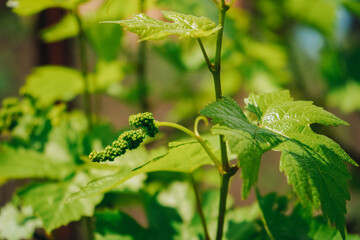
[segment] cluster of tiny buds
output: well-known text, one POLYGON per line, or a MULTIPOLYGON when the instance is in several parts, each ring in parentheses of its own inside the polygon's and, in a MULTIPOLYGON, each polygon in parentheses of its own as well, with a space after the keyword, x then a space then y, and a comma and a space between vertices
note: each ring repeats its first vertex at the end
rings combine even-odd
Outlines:
POLYGON ((126 150, 132 150, 138 148, 143 141, 146 135, 151 136, 149 137, 154 137, 158 130, 155 124, 155 120, 152 114, 147 112, 148 113, 140 113, 129 117, 129 121, 130 125, 141 129, 127 131, 122 133, 111 145, 107 146, 104 150, 100 151, 94 151, 89 155, 90 161, 95 162, 114 161, 115 158, 124 154, 125 154, 126 150))
POLYGON ((2 103, 2 107, 0 113, 0 131, 6 130, 10 130, 16 126, 17 120, 23 113, 22 108, 18 99, 16 98, 6 98, 8 99, 4 99, 2 103))
POLYGON ((158 128, 155 124, 155 120, 152 113, 146 112, 144 113, 140 113, 129 117, 129 123, 130 125, 135 127, 136 128, 142 128, 148 136, 153 137, 159 132, 158 128))

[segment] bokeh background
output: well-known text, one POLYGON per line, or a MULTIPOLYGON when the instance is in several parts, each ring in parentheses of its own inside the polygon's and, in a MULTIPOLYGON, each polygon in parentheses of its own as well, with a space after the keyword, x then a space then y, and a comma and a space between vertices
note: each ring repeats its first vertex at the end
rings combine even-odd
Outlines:
MULTIPOLYGON (((340 144, 356 162, 360 163, 360 2, 355 0, 237 0, 227 15, 224 37, 222 71, 223 95, 234 97, 243 106, 243 99, 250 92, 258 93, 284 89, 289 89, 295 99, 309 100, 349 122, 351 126, 328 127, 312 126, 316 132, 328 135, 340 144)), ((127 19, 140 11, 139 1, 113 0, 90 0, 79 5, 78 11, 83 23, 89 74, 95 79, 103 80, 101 90, 91 96, 93 118, 110 122, 116 130, 126 127, 128 116, 143 110, 152 111, 159 120, 173 121, 190 126, 201 108, 214 99, 212 77, 207 70, 202 54, 195 40, 171 38, 156 42, 152 41, 143 45, 146 55, 139 55, 137 37, 133 34, 124 31, 116 24, 101 24, 99 21, 127 19), (146 81, 146 95, 139 93, 139 77, 146 81), (141 64, 146 67, 140 71, 141 64)), ((75 17, 67 10, 57 6, 42 10, 27 6, 14 11, 10 6, 17 6, 17 1, 2 1, 0 3, 0 100, 12 96, 19 96, 19 92, 33 91, 29 79, 41 71, 38 67, 48 65, 57 65, 81 69, 78 37, 79 31, 75 17)), ((198 16, 205 16, 217 22, 217 10, 210 0, 147 0, 143 8, 148 15, 157 18, 162 18, 160 10, 172 10, 198 16)), ((277 191, 285 195, 290 191, 285 178, 278 170, 279 154, 269 152, 263 156, 263 164, 260 171, 259 186, 263 192, 277 191)), ((348 166, 353 178, 350 184, 351 199, 348 203, 347 226, 349 233, 360 233, 360 169, 348 166)), ((236 205, 249 205, 254 199, 254 192, 246 202, 240 199, 241 180, 235 177, 230 191, 236 205)), ((84 103, 79 90, 69 87, 69 105, 71 109, 84 109, 84 103)), ((19 182, 10 182, 0 187, 0 204, 5 206, 19 182)), ((210 57, 214 55, 215 36, 203 40, 210 57)), ((66 82, 56 78, 50 88, 56 88, 66 82)), ((40 95, 45 91, 39 86, 40 95)))

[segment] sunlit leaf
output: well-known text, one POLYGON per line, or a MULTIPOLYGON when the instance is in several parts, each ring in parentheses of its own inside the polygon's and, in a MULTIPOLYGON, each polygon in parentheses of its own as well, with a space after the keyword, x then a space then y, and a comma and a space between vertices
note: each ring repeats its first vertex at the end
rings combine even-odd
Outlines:
POLYGON ((92 195, 110 190, 118 185, 139 174, 144 173, 160 171, 165 171, 184 172, 189 173, 204 165, 212 165, 212 162, 207 154, 198 142, 183 142, 181 143, 177 142, 169 144, 170 149, 168 153, 152 160, 141 166, 130 171, 121 171, 118 173, 94 180, 90 182, 78 192, 72 195, 67 201, 71 202, 77 199, 87 197, 92 195))
POLYGON ((176 35, 182 38, 199 38, 208 36, 218 31, 222 26, 217 26, 214 22, 207 18, 203 17, 196 17, 191 15, 187 15, 180 13, 169 11, 161 11, 166 19, 174 22, 170 23, 154 19, 143 14, 135 15, 133 19, 127 20, 111 21, 106 23, 116 23, 121 25, 126 29, 139 35, 141 40, 160 40, 168 36, 172 35, 176 35))
POLYGON ((240 165, 243 171, 242 175, 246 188, 243 188, 243 196, 246 197, 252 185, 256 182, 261 155, 267 150, 274 149, 282 151, 279 170, 284 171, 298 196, 304 202, 309 199, 317 209, 321 208, 324 216, 334 223, 344 237, 346 202, 350 197, 347 189, 350 176, 344 161, 357 165, 339 145, 325 136, 314 133, 309 125, 315 123, 326 125, 348 124, 321 108, 313 105, 308 101, 293 101, 287 90, 281 92, 267 93, 258 95, 252 94, 246 99, 247 109, 257 115, 259 119, 258 126, 249 122, 236 102, 228 98, 224 98, 207 106, 201 113, 213 119, 222 126, 214 126, 213 133, 224 135, 229 144, 231 151, 238 154, 240 165))

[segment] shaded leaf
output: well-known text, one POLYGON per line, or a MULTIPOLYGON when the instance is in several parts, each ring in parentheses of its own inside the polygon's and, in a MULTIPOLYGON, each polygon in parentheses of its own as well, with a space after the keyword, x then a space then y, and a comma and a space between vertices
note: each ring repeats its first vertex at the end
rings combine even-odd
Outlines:
POLYGON ((131 236, 131 239, 148 239, 148 232, 142 227, 132 218, 126 214, 116 210, 104 210, 106 211, 99 212, 95 214, 96 221, 95 224, 95 229, 96 233, 105 239, 108 239, 109 236, 116 236, 115 240, 121 237, 131 236))
MULTIPOLYGON (((289 199, 285 197, 278 197, 275 193, 271 193, 265 196, 261 196, 257 190, 257 195, 258 203, 262 213, 262 220, 268 235, 275 239, 294 240, 298 239, 304 240, 308 239, 315 240, 321 240, 325 239, 334 240, 341 240, 342 238, 339 232, 329 226, 327 222, 321 217, 314 217, 313 215, 311 206, 297 203, 294 207, 290 214, 288 215, 289 199)), ((360 239, 360 237, 355 235, 347 234, 346 239, 360 239)))
POLYGON ((166 19, 174 22, 170 23, 154 19, 143 14, 135 15, 133 19, 129 20, 109 21, 105 23, 115 23, 119 24, 131 32, 135 33, 139 36, 141 40, 160 40, 168 36, 172 35, 176 35, 182 38, 199 38, 208 36, 218 31, 222 26, 217 26, 214 22, 207 18, 203 17, 197 17, 171 11, 161 11, 166 19))

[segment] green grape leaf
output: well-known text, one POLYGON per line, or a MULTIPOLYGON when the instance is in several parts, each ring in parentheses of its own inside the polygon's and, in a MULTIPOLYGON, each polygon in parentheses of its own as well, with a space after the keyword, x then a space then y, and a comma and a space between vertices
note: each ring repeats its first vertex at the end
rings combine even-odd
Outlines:
POLYGON ((347 123, 321 108, 313 105, 308 101, 293 101, 288 91, 268 93, 258 95, 252 94, 246 99, 247 109, 257 115, 259 119, 258 126, 249 122, 236 102, 228 98, 224 98, 207 106, 201 113, 206 116, 213 118, 221 126, 214 126, 213 133, 224 135, 229 144, 231 151, 238 154, 239 163, 242 168, 242 177, 246 186, 243 190, 243 196, 247 197, 248 191, 257 179, 259 162, 262 154, 266 151, 272 149, 282 151, 280 162, 280 170, 286 173, 288 181, 292 186, 302 202, 310 200, 316 209, 321 209, 325 217, 335 224, 343 237, 345 233, 345 226, 346 200, 350 199, 347 189, 350 176, 344 161, 358 166, 338 144, 325 136, 313 132, 310 125, 314 123, 325 125, 338 125, 347 123))
POLYGON ((74 170, 74 166, 68 163, 62 163, 56 160, 37 152, 33 150, 24 149, 20 148, 16 149, 8 146, 2 145, 0 152, 0 178, 9 179, 39 178, 62 179, 74 170))
POLYGON ((174 142, 169 144, 169 151, 164 155, 158 157, 131 171, 121 171, 115 174, 94 180, 90 182, 78 192, 70 196, 66 201, 71 202, 77 199, 108 191, 121 184, 133 177, 142 173, 146 173, 160 171, 164 171, 183 172, 190 173, 194 171, 198 168, 204 165, 212 165, 212 162, 207 154, 198 142, 191 141, 189 142, 174 142))
POLYGON ((225 140, 229 142, 229 145, 232 152, 238 155, 239 165, 242 169, 241 176, 243 180, 242 191, 242 197, 247 198, 251 188, 257 181, 261 157, 263 153, 271 149, 280 143, 284 137, 274 132, 259 127, 250 123, 240 108, 235 101, 229 98, 223 97, 223 99, 209 105, 199 113, 212 118, 215 123, 222 123, 226 126, 217 125, 212 129, 212 133, 223 135, 225 136, 225 140))
POLYGON ((34 97, 38 100, 39 104, 47 106, 59 100, 64 101, 68 101, 72 99, 79 94, 83 93, 83 78, 80 72, 74 69, 58 66, 43 66, 35 69, 33 73, 28 76, 26 83, 22 88, 21 91, 24 94, 28 94, 34 97))
POLYGON ((67 224, 73 221, 79 220, 83 216, 93 216, 95 207, 102 199, 103 195, 92 196, 85 199, 79 199, 69 203, 65 203, 65 199, 67 199, 71 193, 79 189, 79 185, 88 180, 88 176, 84 174, 78 174, 72 180, 58 183, 39 183, 28 186, 18 194, 22 202, 22 206, 32 206, 35 215, 41 219, 45 230, 49 233, 54 229, 67 224))
POLYGON ((35 0, 37 1, 29 0, 8 0, 7 5, 8 7, 12 7, 14 12, 18 14, 23 16, 27 16, 35 14, 39 12, 48 8, 56 8, 75 9, 79 3, 82 3, 88 1, 86 0, 35 0))
POLYGON ((74 15, 73 14, 69 14, 65 16, 64 16, 59 22, 54 25, 45 28, 41 30, 40 35, 43 40, 47 43, 50 43, 58 41, 77 36, 79 32, 79 29, 78 24, 74 15))
POLYGON ((166 19, 173 22, 168 22, 162 21, 149 17, 144 14, 135 15, 133 19, 129 20, 109 21, 104 22, 107 23, 115 23, 119 24, 131 32, 135 33, 139 36, 141 40, 160 40, 168 36, 172 35, 176 35, 182 38, 199 38, 208 36, 220 30, 221 26, 217 26, 214 22, 209 19, 205 17, 197 17, 171 11, 161 11, 166 19))

